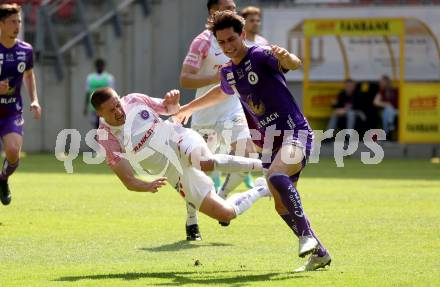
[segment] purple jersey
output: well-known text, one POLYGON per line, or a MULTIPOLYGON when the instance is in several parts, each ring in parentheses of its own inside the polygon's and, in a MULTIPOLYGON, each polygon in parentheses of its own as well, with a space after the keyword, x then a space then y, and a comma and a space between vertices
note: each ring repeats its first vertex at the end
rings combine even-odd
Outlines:
POLYGON ((33 59, 32 46, 24 41, 17 40, 15 45, 11 48, 7 48, 0 44, 0 81, 8 79, 10 88, 6 95, 0 95, 0 118, 7 118, 21 115, 22 111, 21 87, 23 79, 23 74, 25 71, 33 68, 33 59))
MULTIPOLYGON (((306 144, 309 145, 313 136, 311 129, 306 119, 300 110, 287 86, 283 71, 277 58, 273 55, 272 51, 261 47, 251 47, 246 55, 238 65, 231 63, 227 66, 223 67, 221 71, 221 87, 224 92, 231 95, 234 94, 234 88, 238 91, 244 111, 247 117, 250 128, 258 130, 262 135, 262 140, 266 134, 266 128, 275 125, 276 129, 283 131, 284 135, 288 131, 294 131, 294 137, 298 137, 298 131, 304 131, 310 139, 306 144)), ((283 134, 275 138, 274 149, 275 153, 282 144, 283 139, 283 134)), ((254 141, 257 146, 262 147, 263 141, 254 141)))

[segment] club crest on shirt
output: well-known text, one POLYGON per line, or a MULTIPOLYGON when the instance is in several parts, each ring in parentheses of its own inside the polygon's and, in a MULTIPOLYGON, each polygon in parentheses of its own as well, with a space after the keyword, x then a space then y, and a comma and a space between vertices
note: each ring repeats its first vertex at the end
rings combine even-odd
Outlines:
POLYGON ((253 85, 257 84, 259 80, 258 75, 254 72, 252 71, 248 73, 248 79, 249 83, 253 85))
POLYGON ((24 62, 20 62, 17 67, 17 69, 19 73, 23 73, 25 71, 26 67, 26 63, 24 62))
POLYGON ((147 120, 150 116, 147 110, 144 110, 140 112, 140 115, 142 119, 147 120))
POLYGON ((256 104, 254 104, 252 97, 248 97, 247 102, 247 103, 249 107, 255 115, 260 116, 264 114, 265 112, 265 107, 261 100, 256 104))

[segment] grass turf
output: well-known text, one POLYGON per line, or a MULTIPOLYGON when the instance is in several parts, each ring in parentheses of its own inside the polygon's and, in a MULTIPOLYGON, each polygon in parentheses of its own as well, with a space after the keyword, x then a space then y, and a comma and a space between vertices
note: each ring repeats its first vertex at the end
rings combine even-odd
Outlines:
POLYGON ((203 241, 192 243, 184 241, 185 210, 183 201, 169 185, 157 194, 145 194, 126 191, 115 176, 103 165, 87 166, 77 160, 74 164, 74 174, 65 174, 62 164, 50 155, 30 155, 22 160, 20 168, 10 181, 14 201, 8 206, 0 206, 0 286, 265 286, 440 286, 440 261, 438 257, 440 246, 440 165, 418 160, 387 160, 379 165, 368 166, 355 159, 347 160, 345 168, 337 168, 332 160, 323 160, 318 164, 310 164, 303 173, 298 187, 306 210, 319 237, 328 247, 333 257, 332 265, 327 271, 293 274, 292 270, 302 264, 303 260, 297 257, 297 241, 273 209, 273 201, 264 198, 227 228, 221 227, 215 221, 201 214, 200 223, 203 241))

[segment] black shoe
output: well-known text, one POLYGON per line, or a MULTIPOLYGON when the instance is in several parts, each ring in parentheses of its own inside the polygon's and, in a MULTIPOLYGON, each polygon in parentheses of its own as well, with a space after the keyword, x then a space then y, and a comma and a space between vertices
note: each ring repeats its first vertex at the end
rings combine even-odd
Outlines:
POLYGON ((10 204, 11 200, 11 196, 7 180, 0 180, 0 199, 3 205, 7 205, 10 204))
POLYGON ((224 227, 226 227, 230 225, 230 222, 225 222, 219 221, 219 224, 224 227))
POLYGON ((202 240, 201 234, 200 233, 198 224, 194 224, 192 225, 186 225, 186 240, 191 241, 198 241, 202 240))

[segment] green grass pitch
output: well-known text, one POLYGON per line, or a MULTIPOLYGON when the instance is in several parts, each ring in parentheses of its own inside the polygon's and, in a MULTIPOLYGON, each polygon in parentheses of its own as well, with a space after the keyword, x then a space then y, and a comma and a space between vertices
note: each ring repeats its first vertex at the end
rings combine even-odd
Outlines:
POLYGON ((22 160, 20 168, 10 181, 14 201, 8 206, 0 206, 0 287, 25 286, 279 286, 440 286, 440 165, 421 160, 386 160, 378 165, 368 166, 355 159, 346 160, 345 168, 337 168, 331 159, 308 165, 298 185, 304 206, 320 239, 326 244, 333 257, 332 266, 324 271, 296 274, 290 272, 305 261, 297 257, 297 240, 273 210, 273 201, 265 198, 226 228, 204 215, 199 215, 203 241, 194 243, 184 242, 185 203, 169 185, 156 194, 128 192, 105 165, 88 166, 78 160, 74 164, 74 174, 65 173, 62 163, 57 161, 53 155, 30 155, 22 160))

